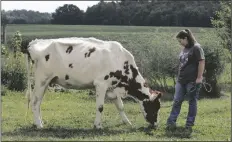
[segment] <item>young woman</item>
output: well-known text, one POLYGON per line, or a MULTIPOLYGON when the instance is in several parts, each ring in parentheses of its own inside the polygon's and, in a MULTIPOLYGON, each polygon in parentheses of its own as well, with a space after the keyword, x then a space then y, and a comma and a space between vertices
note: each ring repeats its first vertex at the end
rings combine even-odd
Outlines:
POLYGON ((183 48, 179 56, 179 69, 177 81, 175 87, 175 91, 174 100, 171 112, 169 117, 167 120, 167 125, 168 127, 172 126, 172 128, 176 126, 176 121, 178 116, 180 112, 182 103, 186 94, 189 96, 189 106, 187 118, 185 126, 188 128, 191 128, 191 126, 194 126, 195 119, 197 112, 197 101, 199 93, 203 78, 203 73, 205 66, 205 61, 204 52, 200 45, 195 39, 192 33, 189 29, 186 29, 179 32, 176 37, 178 41, 183 48))

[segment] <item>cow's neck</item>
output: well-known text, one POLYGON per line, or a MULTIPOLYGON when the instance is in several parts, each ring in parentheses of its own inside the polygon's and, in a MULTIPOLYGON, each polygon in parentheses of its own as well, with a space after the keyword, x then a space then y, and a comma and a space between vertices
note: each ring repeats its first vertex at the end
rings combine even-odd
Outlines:
POLYGON ((138 91, 134 90, 136 91, 134 91, 129 92, 128 90, 128 95, 129 95, 138 101, 143 101, 150 98, 149 97, 149 96, 137 90, 138 91))

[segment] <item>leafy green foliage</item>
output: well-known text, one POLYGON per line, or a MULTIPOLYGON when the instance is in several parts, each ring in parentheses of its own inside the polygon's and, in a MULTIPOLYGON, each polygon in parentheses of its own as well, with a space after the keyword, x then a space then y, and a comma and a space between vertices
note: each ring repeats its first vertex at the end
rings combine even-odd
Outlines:
POLYGON ((212 25, 209 17, 214 17, 214 13, 219 7, 219 1, 155 1, 149 2, 148 0, 136 1, 124 0, 126 1, 118 1, 107 2, 101 1, 97 4, 87 8, 86 12, 80 10, 77 6, 70 4, 65 4, 57 8, 52 14, 46 13, 38 13, 40 12, 22 10, 4 11, 12 24, 50 24, 48 23, 71 25, 111 25, 121 25, 152 26, 173 26, 206 27, 211 27, 212 25))
POLYGON ((1 55, 3 55, 7 56, 8 55, 8 51, 5 45, 1 45, 1 55))
MULTIPOLYGON (((220 43, 220 39, 216 40, 211 40, 210 42, 210 35, 215 35, 215 32, 207 32, 204 36, 204 38, 201 43, 202 43, 202 47, 205 53, 206 62, 205 63, 205 69, 206 71, 204 75, 206 82, 210 84, 212 88, 212 91, 210 92, 205 91, 207 90, 202 89, 202 92, 205 93, 206 96, 214 97, 218 97, 221 95, 220 90, 221 92, 221 88, 219 84, 218 85, 218 80, 222 73, 223 73, 226 61, 226 53, 227 53, 220 43)), ((209 86, 207 89, 209 90, 209 86)))
POLYGON ((14 10, 6 11, 2 10, 1 12, 7 17, 9 24, 49 24, 52 18, 51 14, 47 13, 41 13, 37 11, 27 10, 14 10))
POLYGON ((76 5, 70 4, 66 4, 62 6, 57 8, 55 12, 53 13, 52 14, 53 19, 52 20, 52 24, 60 24, 69 25, 82 24, 83 22, 83 20, 84 12, 77 7, 76 5))
POLYGON ((232 50, 231 47, 231 6, 232 8, 231 2, 221 2, 221 4, 220 11, 219 9, 216 13, 216 17, 212 19, 212 23, 213 25, 217 30, 218 37, 219 36, 222 40, 222 42, 221 42, 224 48, 228 49, 230 51, 232 50))
POLYGON ((1 24, 2 26, 6 26, 9 22, 9 20, 5 12, 3 12, 5 11, 1 12, 1 24))
POLYGON ((22 37, 20 32, 18 31, 17 30, 13 37, 11 41, 12 42, 11 46, 13 49, 15 59, 16 57, 16 52, 20 51, 22 42, 22 37))
POLYGON ((1 74, 1 83, 6 87, 11 90, 22 91, 26 88, 27 80, 27 75, 25 63, 25 59, 23 58, 22 53, 18 52, 17 55, 18 55, 17 58, 14 58, 14 55, 9 53, 10 54, 6 57, 2 59, 2 63, 1 74))

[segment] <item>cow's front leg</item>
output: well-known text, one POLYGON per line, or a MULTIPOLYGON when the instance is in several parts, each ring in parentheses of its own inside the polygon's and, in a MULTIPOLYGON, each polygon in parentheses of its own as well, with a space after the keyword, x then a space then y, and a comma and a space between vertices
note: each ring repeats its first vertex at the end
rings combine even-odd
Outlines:
POLYGON ((112 101, 114 102, 114 103, 117 109, 118 110, 123 122, 123 123, 127 124, 132 125, 128 118, 127 117, 124 111, 124 106, 121 98, 119 97, 118 97, 112 101))
POLYGON ((103 85, 96 85, 96 116, 94 124, 94 128, 100 129, 102 128, 101 119, 102 114, 103 110, 104 103, 106 92, 106 87, 103 85))

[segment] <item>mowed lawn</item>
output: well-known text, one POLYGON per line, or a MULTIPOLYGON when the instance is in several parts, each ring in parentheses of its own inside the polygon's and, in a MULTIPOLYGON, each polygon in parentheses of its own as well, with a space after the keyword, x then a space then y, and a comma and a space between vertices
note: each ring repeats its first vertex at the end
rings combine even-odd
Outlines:
POLYGON ((165 123, 171 109, 171 101, 162 102, 162 106, 160 113, 160 119, 159 126, 156 130, 152 130, 150 133, 146 133, 144 129, 147 125, 140 111, 139 104, 132 101, 124 101, 125 112, 133 125, 132 127, 127 125, 122 124, 121 119, 114 105, 110 101, 106 101, 104 107, 102 120, 104 129, 102 130, 97 130, 93 129, 93 124, 95 116, 95 96, 90 96, 87 91, 82 91, 70 93, 60 93, 48 91, 45 95, 41 106, 41 110, 44 123, 44 129, 38 130, 32 127, 32 114, 30 110, 26 120, 26 113, 27 109, 26 104, 26 100, 23 93, 7 91, 6 95, 2 97, 2 140, 12 141, 21 140, 19 141, 52 140, 63 140, 67 141, 76 140, 88 140, 92 141, 103 140, 120 140, 132 140, 136 141, 140 140, 159 141, 181 140, 195 141, 199 140, 222 141, 231 140, 231 104, 230 106, 231 99, 229 94, 219 99, 200 99, 198 105, 198 114, 196 120, 196 126, 193 127, 192 133, 187 132, 183 127, 185 123, 188 107, 187 101, 183 102, 181 113, 178 120, 178 128, 174 131, 170 132, 165 130, 165 123))

